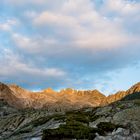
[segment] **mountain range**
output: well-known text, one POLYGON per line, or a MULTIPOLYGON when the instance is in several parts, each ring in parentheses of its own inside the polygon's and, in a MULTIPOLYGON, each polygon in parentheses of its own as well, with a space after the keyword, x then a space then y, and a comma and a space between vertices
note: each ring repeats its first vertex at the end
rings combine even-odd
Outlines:
POLYGON ((57 92, 50 88, 43 90, 39 92, 34 92, 24 89, 17 85, 13 84, 8 84, 0 83, 0 99, 1 99, 5 100, 8 104, 16 108, 23 109, 28 108, 32 108, 36 109, 45 108, 48 110, 55 110, 59 111, 60 110, 64 110, 77 109, 85 107, 90 107, 103 106, 122 99, 123 98, 128 95, 136 92, 140 92, 140 82, 131 87, 131 88, 125 91, 120 91, 114 94, 107 96, 107 97, 103 94, 97 90, 76 90, 69 88, 61 90, 58 92, 57 92))

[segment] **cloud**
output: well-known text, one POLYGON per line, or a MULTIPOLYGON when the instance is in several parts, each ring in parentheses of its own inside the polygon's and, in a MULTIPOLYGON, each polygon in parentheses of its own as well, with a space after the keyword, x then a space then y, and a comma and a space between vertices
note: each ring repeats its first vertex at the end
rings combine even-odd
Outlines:
POLYGON ((5 3, 16 5, 21 6, 21 5, 30 4, 44 4, 48 1, 46 0, 19 0, 21 1, 17 0, 5 0, 5 3))
POLYGON ((73 27, 79 24, 77 22, 75 19, 75 18, 69 16, 58 14, 45 11, 46 12, 42 12, 39 16, 35 18, 34 23, 38 25, 46 25, 48 24, 54 26, 60 27, 64 27, 68 26, 69 27, 73 27))
POLYGON ((118 13, 119 14, 126 16, 128 15, 129 16, 134 15, 139 13, 140 9, 140 4, 135 1, 131 0, 133 1, 128 0, 124 1, 126 0, 118 0, 116 1, 109 0, 105 1, 105 7, 106 11, 113 11, 118 13))
POLYGON ((11 32, 9 31, 11 31, 13 26, 18 25, 18 21, 14 19, 7 19, 6 21, 0 22, 0 30, 5 31, 11 32))
MULTIPOLYGON (((84 88, 90 88, 99 87, 106 90, 111 84, 104 84, 110 81, 115 81, 114 83, 117 83, 112 77, 116 77, 111 72, 117 73, 116 71, 120 70, 120 73, 124 73, 121 70, 127 67, 133 67, 140 59, 139 53, 140 49, 140 33, 139 24, 140 20, 139 11, 139 7, 140 3, 136 1, 124 0, 105 0, 101 1, 81 0, 56 0, 55 3, 50 0, 44 1, 46 0, 5 0, 0 3, 5 8, 2 12, 6 20, 3 22, 0 18, 0 30, 7 31, 10 33, 6 34, 2 33, 0 47, 2 51, 0 53, 0 65, 4 66, 0 69, 1 78, 5 81, 15 81, 29 88, 29 82, 32 83, 33 81, 37 82, 39 87, 51 86, 55 88, 67 87, 84 88), (18 24, 10 21, 11 19, 19 22, 18 24), (25 81, 19 82, 17 79, 22 79, 25 81), (20 13, 15 11, 20 10, 20 13), (11 71, 9 72, 10 67, 11 71)), ((115 88, 117 86, 111 86, 115 88)))
POLYGON ((0 76, 4 78, 3 79, 4 81, 8 81, 9 79, 10 78, 14 80, 13 82, 18 82, 20 83, 24 81, 26 86, 28 85, 29 87, 33 82, 35 86, 36 85, 38 84, 41 85, 42 83, 41 81, 45 82, 47 82, 43 84, 47 84, 50 79, 52 79, 58 81, 63 77, 63 79, 66 75, 66 72, 58 68, 49 68, 51 67, 39 68, 39 67, 34 65, 31 61, 27 63, 25 60, 27 59, 25 58, 20 56, 15 54, 15 53, 10 50, 6 49, 5 49, 1 52, 3 52, 0 57, 1 58, 0 61, 1 68, 0 71, 0 76), (39 82, 40 81, 40 84, 39 82))
POLYGON ((52 46, 53 48, 54 43, 56 46, 57 42, 55 39, 48 38, 50 39, 46 38, 45 40, 44 38, 39 36, 39 37, 32 38, 22 35, 15 33, 13 34, 12 35, 12 39, 15 44, 17 47, 18 48, 22 50, 25 50, 26 52, 38 54, 43 53, 46 49, 47 51, 47 46, 51 47, 52 46))
MULTIPOLYGON (((124 27, 126 22, 128 22, 129 21, 121 18, 122 17, 117 18, 120 20, 113 19, 113 20, 106 17, 101 13, 92 7, 92 5, 90 1, 85 2, 88 3, 87 4, 85 9, 85 3, 84 1, 79 1, 75 2, 71 1, 69 1, 64 4, 60 10, 60 12, 54 12, 44 11, 34 17, 33 22, 39 29, 41 28, 45 28, 49 27, 53 31, 57 38, 65 39, 67 37, 75 46, 76 47, 84 47, 94 49, 107 48, 108 49, 116 47, 125 47, 138 41, 139 36, 130 35, 128 34, 129 30, 128 28, 126 32, 124 27), (72 12, 72 10, 75 10, 75 13, 72 12)), ((115 4, 118 6, 114 7, 118 10, 119 13, 119 8, 123 6, 123 7, 128 5, 128 4, 121 1, 120 2, 115 4)), ((112 1, 107 1, 108 3, 107 7, 110 11, 112 7, 108 5, 112 5, 112 1)), ((129 5, 133 5, 130 2, 129 5)), ((131 35, 131 30, 130 33, 131 35)))

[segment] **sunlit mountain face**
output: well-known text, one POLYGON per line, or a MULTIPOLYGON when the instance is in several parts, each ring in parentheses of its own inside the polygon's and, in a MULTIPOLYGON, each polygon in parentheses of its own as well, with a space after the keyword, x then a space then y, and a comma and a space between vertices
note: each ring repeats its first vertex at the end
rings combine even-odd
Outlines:
POLYGON ((104 94, 97 90, 75 90, 70 88, 59 90, 61 91, 57 92, 50 88, 45 89, 41 91, 36 91, 33 92, 25 89, 17 85, 13 84, 6 85, 6 84, 0 82, 0 103, 4 101, 12 107, 23 110, 30 109, 41 110, 43 109, 50 112, 65 112, 74 110, 78 110, 84 108, 93 108, 106 106, 110 104, 125 99, 123 98, 128 98, 132 100, 139 99, 140 97, 140 82, 132 86, 132 87, 125 91, 118 91, 118 92, 108 96, 102 95, 104 94))
POLYGON ((0 3, 0 75, 0 81, 6 83, 15 83, 27 89, 34 91, 38 91, 47 87, 51 87, 57 91, 61 89, 70 87, 71 88, 81 90, 89 90, 98 89, 106 95, 112 94, 121 89, 125 90, 140 80, 139 71, 140 73, 140 29, 139 25, 140 21, 140 0, 55 0, 55 2, 51 0, 1 0, 0 3))

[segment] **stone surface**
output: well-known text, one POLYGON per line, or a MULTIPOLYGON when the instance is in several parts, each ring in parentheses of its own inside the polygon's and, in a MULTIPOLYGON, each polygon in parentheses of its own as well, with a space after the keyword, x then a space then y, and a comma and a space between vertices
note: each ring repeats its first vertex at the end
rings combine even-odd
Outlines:
POLYGON ((139 131, 140 129, 140 116, 139 118, 140 114, 140 107, 136 107, 132 108, 126 109, 117 113, 113 116, 112 122, 116 124, 120 124, 127 125, 129 124, 132 128, 133 126, 134 131, 139 131))

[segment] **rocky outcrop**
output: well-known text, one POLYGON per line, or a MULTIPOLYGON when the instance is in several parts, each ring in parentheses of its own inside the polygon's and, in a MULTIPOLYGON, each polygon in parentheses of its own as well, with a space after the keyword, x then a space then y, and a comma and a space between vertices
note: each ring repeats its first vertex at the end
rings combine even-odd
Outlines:
POLYGON ((140 114, 140 108, 139 106, 137 107, 129 108, 116 113, 113 117, 112 120, 112 122, 116 124, 120 124, 126 126, 127 126, 128 123, 133 129, 130 129, 134 132, 136 131, 140 133, 140 116, 139 118, 140 114))
POLYGON ((130 130, 122 128, 117 128, 119 129, 115 130, 111 133, 109 133, 105 136, 101 136, 97 134, 97 135, 94 140, 136 140, 140 139, 140 134, 138 133, 131 133, 130 130))
POLYGON ((8 86, 0 82, 0 99, 6 98, 7 96, 7 95, 11 94, 12 91, 10 90, 8 86))
POLYGON ((18 108, 22 108, 22 103, 23 101, 19 99, 9 87, 9 86, 6 85, 2 83, 0 83, 0 99, 2 99, 8 103, 10 105, 18 108))

